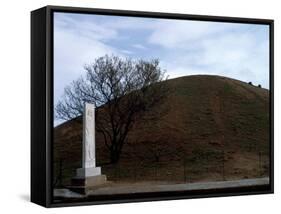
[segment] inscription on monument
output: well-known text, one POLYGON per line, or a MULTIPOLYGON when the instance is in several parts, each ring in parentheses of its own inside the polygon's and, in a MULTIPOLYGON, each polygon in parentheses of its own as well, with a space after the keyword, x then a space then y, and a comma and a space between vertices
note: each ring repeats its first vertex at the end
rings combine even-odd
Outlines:
POLYGON ((83 122, 84 120, 83 128, 84 132, 83 137, 83 163, 83 168, 89 168, 94 167, 96 166, 95 153, 95 106, 92 104, 86 103, 85 106, 84 112, 84 117, 83 122))

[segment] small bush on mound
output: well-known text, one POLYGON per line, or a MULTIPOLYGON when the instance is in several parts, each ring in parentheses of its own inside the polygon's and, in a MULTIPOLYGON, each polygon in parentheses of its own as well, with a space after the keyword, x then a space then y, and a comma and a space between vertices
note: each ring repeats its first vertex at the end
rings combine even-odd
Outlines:
POLYGON ((248 82, 249 85, 252 85, 252 82, 248 82))
POLYGON ((261 88, 261 85, 259 83, 258 87, 261 88))

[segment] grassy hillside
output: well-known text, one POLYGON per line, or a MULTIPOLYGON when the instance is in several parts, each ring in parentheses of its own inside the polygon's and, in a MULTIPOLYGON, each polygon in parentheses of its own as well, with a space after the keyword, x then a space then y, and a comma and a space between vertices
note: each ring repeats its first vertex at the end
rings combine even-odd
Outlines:
MULTIPOLYGON (((102 167, 102 172, 107 175, 108 180, 119 182, 138 182, 145 181, 168 182, 191 182, 225 180, 262 177, 269 174, 269 91, 237 80, 217 76, 197 75, 183 77, 162 82, 169 87, 169 94, 164 104, 148 111, 147 115, 153 115, 165 111, 165 115, 156 121, 138 121, 129 135, 128 141, 124 146, 119 163, 115 165, 109 165, 109 153, 105 146, 101 136, 96 135, 97 153, 97 164, 102 167)), ((81 167, 82 125, 82 119, 79 117, 54 128, 54 180, 57 184, 67 185, 75 173, 75 169, 81 167)))

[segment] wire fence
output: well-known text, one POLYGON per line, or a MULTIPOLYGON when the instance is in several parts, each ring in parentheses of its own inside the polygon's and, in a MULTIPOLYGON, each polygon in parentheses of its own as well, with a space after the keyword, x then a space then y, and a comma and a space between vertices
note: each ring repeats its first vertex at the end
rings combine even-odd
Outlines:
MULTIPOLYGON (((244 166, 239 167, 235 166, 235 161, 227 158, 229 157, 223 152, 217 153, 215 157, 210 154, 201 155, 196 153, 196 156, 184 157, 180 160, 176 161, 166 161, 152 162, 148 163, 143 161, 135 161, 128 163, 123 163, 102 165, 102 173, 106 175, 109 181, 120 182, 147 182, 145 181, 155 182, 191 183, 201 181, 221 181, 237 179, 263 177, 268 176, 269 170, 269 163, 268 154, 259 151, 255 160, 251 165, 251 169, 244 166)), ((76 168, 79 168, 79 164, 70 165, 62 160, 60 160, 55 164, 53 184, 56 187, 60 187, 70 185, 71 179, 75 176, 76 168)))

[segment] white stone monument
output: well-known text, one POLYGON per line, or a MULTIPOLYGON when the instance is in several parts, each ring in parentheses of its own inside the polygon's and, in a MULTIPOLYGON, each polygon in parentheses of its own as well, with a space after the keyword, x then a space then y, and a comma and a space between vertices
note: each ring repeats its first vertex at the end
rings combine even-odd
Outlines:
POLYGON ((84 107, 83 122, 83 135, 82 158, 82 168, 78 168, 76 171, 76 177, 72 179, 73 186, 77 186, 81 187, 86 190, 87 189, 102 184, 106 182, 106 176, 101 174, 101 167, 96 167, 95 144, 95 107, 93 104, 85 103, 84 107))

